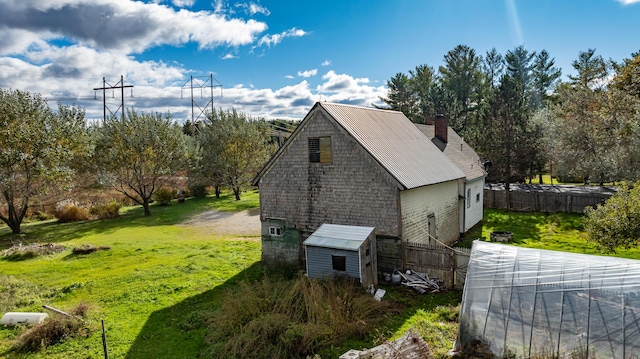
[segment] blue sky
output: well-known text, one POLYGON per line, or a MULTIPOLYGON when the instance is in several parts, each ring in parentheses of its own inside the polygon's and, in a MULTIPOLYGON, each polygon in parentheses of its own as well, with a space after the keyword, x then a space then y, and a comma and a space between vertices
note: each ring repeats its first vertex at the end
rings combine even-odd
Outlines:
MULTIPOLYGON (((640 49, 640 0, 471 0, 321 1, 265 1, 159 0, 142 2, 125 0, 0 0, 0 86, 41 93, 54 106, 58 100, 65 104, 75 103, 86 108, 88 118, 102 118, 102 113, 101 95, 91 89, 102 85, 102 76, 113 85, 124 75, 126 84, 135 87, 125 92, 125 106, 148 112, 171 112, 179 122, 191 117, 190 93, 181 87, 192 77, 212 74, 223 87, 214 91, 214 107, 233 108, 253 116, 271 118, 302 118, 317 100, 368 106, 379 101, 378 96, 386 96, 386 81, 399 72, 407 72, 422 63, 438 68, 447 51, 460 44, 471 46, 481 55, 494 46, 501 54, 522 44, 530 51, 547 50, 563 71, 563 79, 574 72, 570 64, 580 52, 595 47, 598 54, 619 62, 640 49)), ((110 109, 115 110, 119 104, 113 98, 107 101, 110 109)), ((196 104, 203 106, 206 102, 196 90, 196 104)), ((107 97, 119 97, 118 92, 107 97)))

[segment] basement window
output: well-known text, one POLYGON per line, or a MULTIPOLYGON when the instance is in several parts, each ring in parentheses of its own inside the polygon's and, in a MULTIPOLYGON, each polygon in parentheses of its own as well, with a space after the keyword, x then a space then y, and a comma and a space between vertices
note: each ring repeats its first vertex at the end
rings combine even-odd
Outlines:
POLYGON ((340 256, 332 255, 332 262, 333 270, 340 271, 346 271, 346 257, 344 256, 340 256))
POLYGON ((281 228, 279 227, 271 226, 273 227, 269 227, 269 234, 273 236, 281 236, 281 228))
POLYGON ((308 139, 309 151, 309 162, 318 163, 332 163, 332 154, 331 137, 326 136, 328 137, 310 138, 308 139))

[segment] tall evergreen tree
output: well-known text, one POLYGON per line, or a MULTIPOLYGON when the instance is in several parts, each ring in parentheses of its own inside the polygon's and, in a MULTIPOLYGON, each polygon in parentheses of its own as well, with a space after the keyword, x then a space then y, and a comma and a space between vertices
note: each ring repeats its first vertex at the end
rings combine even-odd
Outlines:
POLYGON ((533 80, 533 89, 532 104, 534 109, 540 109, 546 102, 548 98, 548 93, 558 81, 561 75, 561 70, 555 66, 555 59, 550 57, 549 53, 545 50, 543 50, 536 55, 532 72, 533 80))

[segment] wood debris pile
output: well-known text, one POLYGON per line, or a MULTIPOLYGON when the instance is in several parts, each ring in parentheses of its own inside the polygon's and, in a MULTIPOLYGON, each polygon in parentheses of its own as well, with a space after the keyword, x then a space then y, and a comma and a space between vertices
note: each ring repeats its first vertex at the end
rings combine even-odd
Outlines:
POLYGON ((399 271, 395 272, 401 276, 401 283, 406 286, 410 287, 422 294, 427 293, 435 293, 439 292, 444 289, 443 284, 441 280, 435 278, 431 278, 425 273, 419 273, 410 269, 403 273, 399 271))

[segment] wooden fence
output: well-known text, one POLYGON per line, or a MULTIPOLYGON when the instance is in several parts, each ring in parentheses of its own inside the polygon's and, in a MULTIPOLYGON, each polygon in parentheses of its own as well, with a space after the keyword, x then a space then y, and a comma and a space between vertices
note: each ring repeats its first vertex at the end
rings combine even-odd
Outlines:
POLYGON ((439 245, 424 244, 420 243, 404 242, 403 246, 404 258, 404 269, 411 269, 417 272, 426 273, 432 278, 438 278, 444 282, 445 287, 450 288, 462 289, 466 278, 466 271, 470 256, 470 249, 464 248, 452 248, 439 245))
MULTIPOLYGON (((579 193, 574 191, 568 192, 543 191, 533 190, 511 189, 510 192, 510 208, 513 210, 522 211, 545 212, 551 213, 558 212, 566 212, 583 213, 586 207, 593 207, 599 203, 603 203, 613 194, 610 192, 591 192, 579 193)), ((484 208, 501 209, 506 209, 506 201, 504 188, 484 188, 484 208)))

